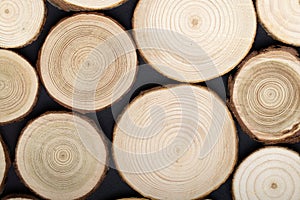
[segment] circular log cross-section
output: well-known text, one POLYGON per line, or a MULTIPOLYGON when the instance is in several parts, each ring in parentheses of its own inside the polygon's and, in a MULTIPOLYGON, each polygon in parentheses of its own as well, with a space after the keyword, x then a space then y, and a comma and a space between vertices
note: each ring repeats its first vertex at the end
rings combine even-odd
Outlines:
POLYGON ((300 194, 300 157, 298 153, 281 147, 267 147, 254 152, 241 163, 234 175, 233 182, 233 194, 235 200, 251 200, 255 199, 262 200, 272 199, 289 200, 299 200, 300 194))
POLYGON ((41 50, 39 62, 39 69, 41 78, 47 90, 51 96, 61 104, 69 108, 89 112, 102 109, 108 106, 120 98, 130 88, 134 81, 137 70, 137 57, 134 44, 132 40, 122 27, 113 20, 99 14, 79 14, 62 20, 49 34, 41 50))
POLYGON ((49 2, 53 4, 55 6, 66 11, 84 11, 93 10, 110 9, 118 6, 124 3, 127 0, 49 0, 49 2))
POLYGON ((237 158, 238 144, 235 125, 231 115, 224 103, 214 93, 203 87, 187 85, 179 85, 166 88, 155 89, 145 93, 133 100, 122 115, 115 128, 113 139, 113 153, 117 169, 122 177, 129 185, 143 196, 155 199, 176 199, 189 200, 203 197, 219 187, 230 176, 237 158))
POLYGON ((33 67, 23 58, 17 54, 11 51, 7 50, 0 50, 0 124, 2 124, 14 121, 23 117, 32 109, 36 100, 38 92, 38 77, 33 67))
POLYGON ((256 4, 258 16, 262 24, 267 31, 275 38, 283 42, 291 45, 300 46, 300 0, 256 0, 256 4))
POLYGON ((77 199, 88 195, 100 184, 104 177, 106 171, 107 153, 106 145, 101 134, 91 122, 81 117, 67 113, 48 113, 29 123, 22 133, 19 139, 16 150, 16 165, 18 174, 27 186, 34 192, 42 197, 49 199, 63 200, 68 199, 77 199))
POLYGON ((7 149, 0 135, 0 194, 2 193, 5 183, 6 176, 9 168, 10 167, 10 163, 9 154, 7 149))
POLYGON ((255 10, 252 0, 234 0, 230 1, 224 0, 205 1, 199 0, 140 0, 138 3, 134 13, 133 23, 135 39, 140 52, 147 62, 164 75, 170 78, 183 82, 200 82, 212 79, 221 76, 233 69, 248 53, 251 48, 255 37, 257 24, 255 10))
POLYGON ((1 0, 0 3, 0 48, 17 48, 25 46, 36 40, 42 28, 45 18, 46 12, 45 7, 44 0, 1 0))
POLYGON ((270 48, 257 55, 256 53, 249 56, 241 66, 234 79, 230 81, 231 100, 230 104, 235 115, 242 127, 244 131, 257 140, 267 143, 277 143, 296 142, 300 140, 300 114, 299 110, 300 106, 300 62, 297 56, 297 52, 290 48, 270 48))

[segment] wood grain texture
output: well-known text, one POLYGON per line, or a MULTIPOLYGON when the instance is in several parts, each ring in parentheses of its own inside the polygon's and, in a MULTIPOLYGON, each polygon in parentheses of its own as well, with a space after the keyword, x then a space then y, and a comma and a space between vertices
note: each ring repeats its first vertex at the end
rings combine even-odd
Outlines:
POLYGON ((257 21, 254 6, 252 0, 235 0, 231 1, 221 0, 210 1, 194 0, 140 0, 135 10, 133 20, 134 34, 137 45, 143 57, 157 70, 166 76, 173 79, 184 82, 200 82, 212 79, 221 76, 233 69, 247 54, 252 46, 256 32, 257 21))
POLYGON ((134 44, 129 35, 125 31, 122 26, 112 19, 103 15, 91 13, 83 13, 64 19, 53 28, 42 47, 40 54, 40 58, 38 62, 40 75, 43 82, 49 94, 59 103, 68 108, 89 112, 102 109, 109 106, 120 98, 129 90, 134 81, 137 70, 137 57, 134 44))
POLYGON ((5 183, 8 171, 11 165, 11 162, 9 157, 9 153, 7 148, 1 136, 0 137, 0 194, 2 193, 5 186, 5 183))
POLYGON ((256 0, 256 4, 258 16, 262 24, 265 28, 270 34, 272 36, 276 39, 282 42, 292 45, 296 46, 300 46, 300 4, 299 0, 256 0))
POLYGON ((69 199, 76 199, 84 197, 90 194, 102 181, 106 172, 107 157, 108 155, 105 142, 101 132, 96 128, 94 124, 84 118, 70 113, 58 112, 47 113, 29 123, 22 133, 19 139, 16 150, 16 167, 18 174, 23 181, 30 189, 43 198, 60 200, 69 199))
POLYGON ((19 119, 23 117, 29 113, 35 104, 38 93, 38 86, 39 88, 38 77, 34 69, 30 63, 20 56, 12 51, 6 50, 0 50, 0 124, 10 123, 19 119))
POLYGON ((251 200, 255 199, 262 200, 272 200, 276 199, 287 200, 298 200, 300 196, 300 158, 299 153, 293 151, 282 147, 268 147, 259 150, 253 153, 244 160, 240 165, 234 175, 233 182, 233 191, 234 199, 239 200, 251 200))
POLYGON ((232 171, 236 161, 238 148, 237 145, 238 141, 234 122, 229 111, 223 102, 212 92, 203 87, 188 85, 177 85, 151 90, 138 97, 129 105, 121 116, 115 128, 113 140, 113 153, 116 165, 119 172, 123 179, 133 188, 144 196, 153 199, 178 199, 183 200, 204 197, 217 188, 226 180, 232 171))
POLYGON ((230 88, 231 102, 231 107, 234 113, 242 127, 249 135, 260 141, 267 143, 278 143, 295 142, 299 141, 300 133, 300 96, 298 95, 300 92, 300 62, 297 56, 297 51, 293 49, 284 47, 280 48, 275 48, 271 47, 260 53, 254 53, 247 58, 241 65, 239 70, 233 79, 229 84, 230 88))
POLYGON ((35 40, 38 36, 41 30, 45 20, 46 16, 46 9, 44 0, 1 0, 0 3, 0 48, 18 48, 23 47, 29 44, 35 40))
POLYGON ((82 11, 97 10, 110 9, 118 6, 122 4, 128 0, 49 0, 50 3, 59 8, 66 11, 82 11))

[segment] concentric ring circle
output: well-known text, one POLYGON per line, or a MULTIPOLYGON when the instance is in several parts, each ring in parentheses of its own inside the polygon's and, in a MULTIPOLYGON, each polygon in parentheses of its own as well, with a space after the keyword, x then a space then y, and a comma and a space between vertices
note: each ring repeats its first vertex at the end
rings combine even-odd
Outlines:
POLYGON ((0 124, 11 122, 20 118, 26 115, 33 107, 37 97, 38 89, 38 78, 36 73, 33 67, 23 58, 17 54, 11 51, 7 50, 0 50, 0 114, 0 124))
POLYGON ((184 82, 199 82, 209 80, 220 76, 232 70, 248 53, 253 43, 256 32, 256 16, 254 6, 252 0, 236 0, 232 1, 220 0, 211 1, 193 0, 140 0, 134 12, 133 24, 136 43, 142 55, 154 68, 166 76, 173 79, 184 82))
POLYGON ((265 51, 258 55, 254 56, 250 55, 248 60, 243 64, 234 79, 231 100, 238 119, 241 124, 245 126, 249 133, 259 140, 274 143, 287 141, 292 138, 295 143, 300 129, 298 125, 300 122, 299 116, 300 100, 300 96, 295 94, 300 94, 300 62, 295 55, 296 51, 292 49, 283 48, 281 49, 270 49, 265 51))
POLYGON ((90 111, 99 110, 109 106, 123 95, 130 87, 133 83, 137 72, 137 57, 134 44, 130 37, 119 24, 110 18, 99 14, 77 14, 77 15, 64 19, 54 27, 48 36, 41 50, 39 62, 40 76, 47 90, 52 97, 64 106, 78 110, 90 111))
POLYGON ((136 98, 127 108, 122 115, 115 128, 113 140, 113 153, 116 166, 124 180, 133 188, 144 196, 155 199, 193 199, 203 197, 218 187, 226 180, 233 169, 237 156, 237 138, 235 126, 230 113, 222 101, 213 93, 205 88, 191 85, 179 85, 165 88, 155 89, 145 93, 141 96, 136 98))
POLYGON ((96 187, 99 185, 104 176, 106 169, 107 152, 105 143, 99 131, 90 122, 83 118, 69 113, 48 113, 31 122, 23 131, 22 135, 19 139, 16 151, 16 165, 20 176, 27 186, 40 196, 49 199, 77 199, 87 195, 96 187))
POLYGON ((271 199, 294 200, 298 200, 300 195, 300 157, 298 153, 281 147, 266 147, 268 148, 260 149, 252 154, 241 163, 236 172, 233 179, 233 192, 235 200, 245 200, 260 199, 264 200, 271 199))
POLYGON ((66 11, 70 11, 71 10, 76 11, 95 10, 104 9, 108 9, 116 7, 122 4, 128 0, 49 0, 52 4, 66 11))
POLYGON ((300 4, 299 0, 256 0, 256 4, 258 15, 263 25, 270 34, 277 39, 285 43, 297 46, 300 46, 300 4))
POLYGON ((25 46, 29 44, 35 40, 38 36, 42 28, 45 19, 46 11, 45 5, 43 0, 32 0, 28 1, 20 0, 1 0, 0 3, 0 48, 16 48, 25 46))

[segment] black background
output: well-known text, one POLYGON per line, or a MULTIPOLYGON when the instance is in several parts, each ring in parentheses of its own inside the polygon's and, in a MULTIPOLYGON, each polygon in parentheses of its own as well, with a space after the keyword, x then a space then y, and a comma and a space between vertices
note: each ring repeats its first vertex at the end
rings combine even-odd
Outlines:
MULTIPOLYGON (((20 121, 0 127, 0 131, 4 141, 7 145, 10 153, 11 160, 14 161, 15 147, 21 130, 25 127, 29 120, 34 119, 47 111, 57 111, 59 110, 70 111, 60 105, 50 98, 42 84, 41 84, 37 103, 33 110, 30 114, 20 121)), ((106 177, 103 182, 88 199, 107 200, 128 197, 140 197, 140 195, 123 182, 115 169, 111 168, 108 172, 106 177)), ((38 52, 51 28, 63 18, 73 15, 75 12, 65 12, 58 9, 47 2, 47 19, 42 31, 38 39, 30 45, 24 48, 13 50, 23 55, 35 68, 38 55, 38 52)), ((175 83, 177 81, 173 81, 163 76, 149 66, 147 67, 140 67, 137 79, 137 83, 145 74, 153 79, 153 82, 143 86, 133 90, 127 94, 127 98, 132 99, 142 91, 161 85, 175 83)), ((128 30, 132 29, 131 19, 133 14, 134 9, 138 0, 128 0, 125 4, 113 9, 100 12, 115 19, 128 30)), ((21 183, 12 166, 9 171, 4 190, 0 197, 3 197, 10 194, 34 194, 21 183)), ((253 140, 247 135, 241 131, 240 126, 236 123, 238 129, 239 141, 239 159, 237 165, 238 166, 242 160, 252 152, 259 148, 265 146, 262 144, 253 140)), ((107 137, 111 140, 113 129, 115 122, 114 116, 120 114, 121 110, 117 111, 113 116, 111 107, 96 113, 98 121, 107 137)), ((257 51, 268 47, 272 45, 284 45, 270 37, 260 25, 258 25, 257 34, 251 51, 257 51)), ((218 200, 223 200, 232 199, 231 194, 231 183, 232 175, 221 187, 206 197, 218 200)), ((296 144, 282 145, 290 148, 300 153, 300 143, 296 144)), ((214 84, 216 80, 211 80, 208 85, 218 93, 218 84, 214 84)), ((227 89, 227 83, 229 74, 225 74, 222 78, 227 89)), ((139 55, 139 65, 146 64, 139 55)), ((234 74, 236 69, 229 73, 234 74)), ((300 48, 296 49, 300 52, 300 48)), ((203 82, 201 85, 205 85, 203 82)), ((110 161, 112 166, 112 161, 110 161)))

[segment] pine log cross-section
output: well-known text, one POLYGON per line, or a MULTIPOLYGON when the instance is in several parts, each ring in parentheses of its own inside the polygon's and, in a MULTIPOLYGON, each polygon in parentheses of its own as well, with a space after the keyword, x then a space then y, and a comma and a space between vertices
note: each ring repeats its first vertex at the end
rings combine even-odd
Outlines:
POLYGON ((300 141, 300 64, 298 57, 297 51, 291 48, 282 47, 280 48, 271 47, 259 53, 253 53, 241 64, 238 73, 229 81, 230 93, 230 106, 238 121, 242 128, 246 132, 252 137, 260 141, 267 143, 294 143, 300 141))

